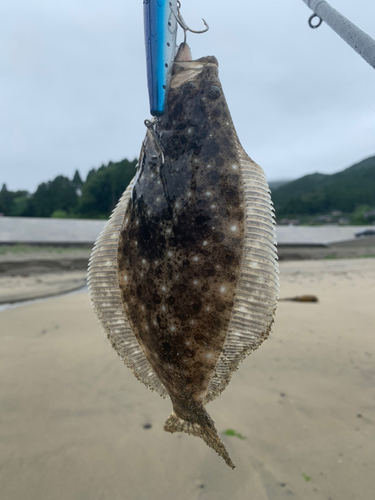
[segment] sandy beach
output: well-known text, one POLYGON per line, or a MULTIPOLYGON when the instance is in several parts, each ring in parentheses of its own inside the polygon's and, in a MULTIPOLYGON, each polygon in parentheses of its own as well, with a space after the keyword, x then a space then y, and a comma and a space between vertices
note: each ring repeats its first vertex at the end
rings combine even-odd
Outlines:
POLYGON ((286 498, 306 500, 373 500, 375 488, 375 391, 375 259, 361 259, 281 262, 281 298, 315 293, 319 303, 280 302, 271 338, 243 363, 227 389, 208 409, 220 432, 231 428, 244 437, 221 435, 237 468, 233 471, 199 439, 185 435, 169 435, 162 430, 171 409, 170 403, 142 386, 121 362, 100 331, 90 306, 87 291, 23 305, 0 312, 0 437, 0 492, 3 500, 226 500, 230 499, 277 500, 286 498))

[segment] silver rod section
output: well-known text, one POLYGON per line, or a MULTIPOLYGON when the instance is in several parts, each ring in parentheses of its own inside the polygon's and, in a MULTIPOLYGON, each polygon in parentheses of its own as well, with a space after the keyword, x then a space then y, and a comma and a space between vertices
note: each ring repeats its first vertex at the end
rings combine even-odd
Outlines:
POLYGON ((303 0, 312 11, 325 22, 345 41, 375 69, 375 40, 361 30, 355 25, 327 3, 325 0, 303 0))

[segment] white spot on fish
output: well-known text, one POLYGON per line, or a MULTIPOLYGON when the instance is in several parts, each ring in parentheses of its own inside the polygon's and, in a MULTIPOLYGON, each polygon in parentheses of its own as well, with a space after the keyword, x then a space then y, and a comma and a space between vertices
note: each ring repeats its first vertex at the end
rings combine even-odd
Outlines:
POLYGON ((167 234, 170 234, 172 230, 171 228, 167 228, 166 231, 167 234))
POLYGON ((161 290, 165 292, 166 291, 166 287, 163 285, 161 288, 161 290))
POLYGON ((142 259, 142 263, 145 264, 146 264, 146 260, 144 259, 142 259))
POLYGON ((222 293, 225 293, 226 291, 226 287, 225 286, 221 286, 219 290, 221 294, 222 293))
POLYGON ((127 281, 128 281, 128 276, 126 275, 124 275, 124 280, 127 281))
POLYGON ((172 257, 173 253, 170 251, 167 252, 168 257, 172 257))
POLYGON ((214 355, 210 352, 207 352, 205 356, 207 359, 211 359, 213 356, 214 355))
POLYGON ((161 309, 164 313, 166 310, 165 306, 163 305, 162 304, 161 309))
POLYGON ((172 332, 176 331, 176 327, 175 326, 171 326, 170 329, 171 333, 172 332))
POLYGON ((233 164, 235 165, 232 165, 232 169, 235 170, 237 170, 238 166, 237 168, 237 165, 233 164))
POLYGON ((211 168, 211 165, 209 164, 208 163, 207 168, 211 168))
POLYGON ((210 208, 215 209, 216 207, 215 203, 214 205, 213 203, 210 208))
POLYGON ((207 246, 208 242, 206 240, 202 242, 204 243, 201 245, 206 246, 207 246))
POLYGON ((180 204, 177 200, 175 203, 175 207, 178 208, 180 208, 180 204))
POLYGON ((193 284, 196 285, 198 285, 199 281, 195 279, 194 281, 193 279, 193 284))
POLYGON ((143 305, 141 305, 141 309, 144 311, 145 310, 145 306, 143 305))
POLYGON ((212 192, 210 191, 208 191, 204 194, 209 197, 210 196, 212 195, 212 192))
POLYGON ((198 256, 194 256, 192 260, 194 261, 198 261, 199 257, 198 256))
POLYGON ((234 232, 237 230, 237 225, 232 225, 230 228, 231 231, 234 232))

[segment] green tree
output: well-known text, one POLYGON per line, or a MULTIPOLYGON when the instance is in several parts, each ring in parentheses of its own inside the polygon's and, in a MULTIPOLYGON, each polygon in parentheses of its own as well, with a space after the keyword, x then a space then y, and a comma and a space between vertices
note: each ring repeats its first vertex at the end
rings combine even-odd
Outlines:
POLYGON ((68 213, 73 211, 77 208, 79 198, 74 185, 67 177, 59 175, 54 180, 39 185, 36 191, 31 198, 28 209, 28 215, 36 217, 50 217, 55 210, 63 210, 68 213))
POLYGON ((6 216, 22 216, 27 210, 28 205, 30 196, 27 191, 15 191, 17 192, 8 191, 6 186, 4 183, 0 192, 0 212, 6 216))
POLYGON ((11 210, 9 214, 11 216, 23 216, 27 213, 30 200, 30 194, 26 191, 18 191, 14 193, 14 196, 12 205, 11 210))
POLYGON ((116 163, 110 162, 107 167, 103 165, 96 171, 90 171, 82 188, 82 195, 79 202, 78 211, 81 217, 94 218, 104 218, 108 217, 116 205, 123 192, 129 184, 135 173, 136 160, 131 162, 126 160, 116 163))
POLYGON ((83 182, 81 178, 78 170, 76 170, 72 180, 73 185, 77 187, 75 188, 81 188, 83 184, 83 182))
POLYGON ((13 201, 13 193, 7 190, 6 184, 3 184, 2 188, 0 192, 0 213, 4 214, 5 215, 9 215, 10 213, 13 201))
POLYGON ((356 225, 368 224, 368 220, 364 217, 365 212, 367 212, 371 210, 371 206, 365 204, 357 207, 355 211, 351 214, 350 219, 351 224, 356 225))

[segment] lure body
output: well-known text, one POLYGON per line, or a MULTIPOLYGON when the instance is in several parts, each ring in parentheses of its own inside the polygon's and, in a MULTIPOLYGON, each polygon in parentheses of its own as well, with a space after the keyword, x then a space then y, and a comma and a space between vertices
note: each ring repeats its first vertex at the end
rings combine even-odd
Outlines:
POLYGON ((164 115, 166 98, 168 90, 173 61, 176 51, 176 45, 177 23, 176 17, 177 7, 177 0, 144 0, 144 23, 147 69, 147 76, 151 115, 156 116, 164 115))
POLYGON ((218 62, 213 56, 191 61, 186 55, 186 47, 182 47, 176 57, 165 114, 156 123, 152 132, 147 131, 136 176, 126 191, 96 244, 90 262, 89 281, 91 298, 102 326, 114 348, 141 381, 164 397, 170 397, 174 410, 164 426, 167 432, 186 432, 200 437, 222 457, 230 467, 234 466, 204 406, 224 390, 241 361, 267 338, 272 324, 278 296, 278 270, 275 245, 274 216, 270 193, 262 169, 247 156, 238 139, 218 76, 218 62))

